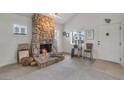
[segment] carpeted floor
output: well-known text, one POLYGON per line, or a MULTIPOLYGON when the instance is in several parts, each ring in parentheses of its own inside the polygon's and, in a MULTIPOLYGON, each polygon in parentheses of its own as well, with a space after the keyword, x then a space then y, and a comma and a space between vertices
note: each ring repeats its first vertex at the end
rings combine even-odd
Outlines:
POLYGON ((124 79, 124 67, 121 66, 121 65, 109 62, 101 61, 100 60, 94 61, 84 60, 81 58, 75 58, 71 59, 69 55, 68 57, 66 54, 65 60, 62 61, 58 63, 52 65, 45 68, 39 69, 41 68, 35 67, 25 67, 21 65, 17 64, 14 64, 3 67, 0 68, 0 79, 3 80, 117 80, 124 79))

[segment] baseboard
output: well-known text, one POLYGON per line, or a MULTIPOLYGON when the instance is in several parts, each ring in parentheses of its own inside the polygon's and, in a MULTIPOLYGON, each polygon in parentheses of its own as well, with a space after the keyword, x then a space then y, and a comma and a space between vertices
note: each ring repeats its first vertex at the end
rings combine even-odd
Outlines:
POLYGON ((16 64, 17 62, 13 63, 5 64, 0 64, 0 67, 4 67, 10 65, 16 64))
POLYGON ((72 53, 65 52, 61 52, 64 54, 70 55, 72 53))
POLYGON ((109 62, 122 65, 121 63, 117 63, 115 62, 102 59, 95 59, 98 61, 102 61, 109 62))
POLYGON ((124 62, 122 61, 121 60, 121 65, 124 66, 124 62))

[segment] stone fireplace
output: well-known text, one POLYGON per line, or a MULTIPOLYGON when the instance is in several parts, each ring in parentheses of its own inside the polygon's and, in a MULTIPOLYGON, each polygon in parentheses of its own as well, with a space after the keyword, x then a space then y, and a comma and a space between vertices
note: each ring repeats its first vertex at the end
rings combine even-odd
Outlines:
POLYGON ((55 23, 54 18, 52 17, 39 14, 33 14, 32 19, 32 25, 33 29, 32 34, 32 54, 35 55, 36 53, 35 51, 37 50, 37 54, 38 56, 41 52, 42 54, 41 49, 43 48, 47 50, 49 52, 53 52, 53 48, 55 48, 54 39, 55 23))
POLYGON ((32 39, 31 43, 32 53, 33 58, 36 62, 38 66, 39 64, 39 67, 45 67, 53 64, 59 62, 64 59, 64 55, 61 53, 57 53, 57 43, 55 42, 56 40, 54 38, 55 25, 54 18, 52 18, 52 17, 39 14, 33 14, 32 19, 32 39))

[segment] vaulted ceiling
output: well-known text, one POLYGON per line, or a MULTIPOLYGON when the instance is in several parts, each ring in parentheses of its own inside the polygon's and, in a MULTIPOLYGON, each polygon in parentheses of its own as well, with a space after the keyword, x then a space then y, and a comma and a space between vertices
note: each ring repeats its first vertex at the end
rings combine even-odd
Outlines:
MULTIPOLYGON (((63 24, 67 22, 73 18, 76 14, 77 13, 59 13, 59 16, 61 17, 55 17, 56 23, 63 24)), ((22 16, 31 17, 33 13, 15 13, 22 16)), ((42 14, 42 13, 41 12, 41 14, 42 14)), ((44 14, 44 13, 43 12, 43 14, 44 14)))

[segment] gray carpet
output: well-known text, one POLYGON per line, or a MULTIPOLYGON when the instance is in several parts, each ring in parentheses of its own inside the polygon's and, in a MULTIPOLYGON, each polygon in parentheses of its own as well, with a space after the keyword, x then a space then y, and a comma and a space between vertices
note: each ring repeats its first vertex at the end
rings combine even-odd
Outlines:
POLYGON ((52 65, 45 68, 40 69, 37 67, 28 67, 18 66, 18 64, 15 68, 11 68, 11 70, 7 71, 0 72, 0 79, 5 80, 9 79, 12 80, 115 80, 119 79, 119 78, 111 76, 112 75, 107 74, 100 70, 95 68, 91 65, 93 63, 89 61, 84 61, 81 59, 71 59, 71 58, 67 56, 66 59, 58 63, 52 65))

